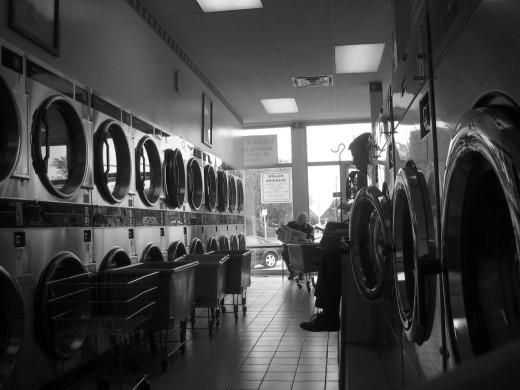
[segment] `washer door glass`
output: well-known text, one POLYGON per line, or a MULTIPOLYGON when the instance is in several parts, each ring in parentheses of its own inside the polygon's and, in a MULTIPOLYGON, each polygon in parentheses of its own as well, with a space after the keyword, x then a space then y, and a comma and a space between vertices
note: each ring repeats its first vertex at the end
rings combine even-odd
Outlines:
POLYGON ((100 266, 99 271, 105 271, 128 266, 132 265, 130 257, 121 247, 114 247, 106 254, 102 261, 100 266))
POLYGON ((243 212, 244 202, 244 193, 243 184, 241 179, 237 179, 236 183, 237 185, 237 210, 240 214, 241 213, 243 212))
POLYGON ((168 249, 168 261, 173 261, 187 254, 186 248, 184 244, 180 241, 176 241, 171 244, 170 245, 168 249))
POLYGON ((518 120, 520 114, 514 115, 497 107, 492 109, 484 108, 470 112, 458 128, 459 132, 453 138, 447 163, 445 181, 446 190, 443 200, 443 240, 445 247, 443 254, 447 270, 444 284, 448 315, 448 329, 451 334, 453 356, 456 363, 464 362, 484 353, 497 349, 520 338, 520 266, 519 262, 520 244, 520 215, 518 211, 520 195, 520 185, 518 181, 518 161, 520 157, 518 120))
POLYGON ((230 175, 229 180, 229 210, 232 214, 235 211, 236 207, 236 201, 237 195, 236 182, 234 176, 230 175))
POLYGON ((389 298, 393 290, 392 244, 391 229, 391 201, 377 187, 365 187, 359 191, 351 207, 349 230, 351 245, 350 254, 353 272, 358 289, 363 297, 372 303, 377 302, 384 298, 389 298))
POLYGON ((238 236, 239 246, 239 250, 246 250, 246 240, 244 234, 240 233, 238 236))
POLYGON ((131 158, 130 151, 126 135, 122 128, 115 121, 107 120, 98 128, 95 138, 95 157, 94 161, 95 167, 95 181, 98 188, 104 199, 113 204, 120 203, 128 193, 131 177, 131 158))
POLYGON ((217 174, 218 197, 218 202, 217 206, 218 211, 223 212, 227 211, 229 193, 228 192, 228 180, 226 172, 220 170, 217 174))
POLYGON ((20 123, 15 101, 10 90, 5 83, 0 77, 0 182, 6 179, 13 171, 18 160, 21 144, 20 123))
POLYGON ((162 175, 160 155, 156 144, 150 136, 144 136, 139 142, 136 149, 136 185, 141 201, 147 206, 153 206, 159 199, 162 181, 162 175))
POLYGON ((141 262, 145 263, 150 262, 163 262, 164 260, 162 252, 160 248, 154 244, 153 243, 149 243, 145 248, 142 253, 141 262))
POLYGON ((239 245, 238 240, 236 235, 232 234, 230 240, 230 250, 239 250, 239 245))
POLYGON ((229 251, 230 249, 230 243, 228 237, 224 236, 222 236, 219 238, 219 242, 220 250, 223 251, 229 251))
POLYGON ((194 238, 190 246, 190 254, 204 254, 204 248, 202 243, 200 239, 196 238, 194 238))
POLYGON ((165 189, 167 201, 175 208, 181 208, 184 203, 186 188, 186 174, 181 151, 177 149, 173 150, 169 149, 165 153, 165 189))
POLYGON ((85 268, 79 259, 70 252, 62 252, 55 257, 45 269, 39 279, 35 295, 35 303, 34 307, 35 323, 39 325, 35 328, 37 341, 48 354, 57 359, 63 360, 72 358, 80 349, 86 337, 84 333, 78 331, 83 322, 90 317, 90 305, 92 301, 91 285, 85 268))
POLYGON ((24 305, 20 290, 16 281, 0 266, 0 388, 6 383, 18 357, 23 343, 25 322, 24 305))
POLYGON ((208 211, 212 211, 215 209, 217 196, 217 186, 215 173, 214 168, 210 165, 206 165, 204 168, 204 184, 205 192, 204 190, 205 198, 205 205, 208 211))
POLYGON ((435 238, 433 219, 426 182, 423 174, 414 166, 413 162, 409 162, 404 168, 400 169, 395 182, 393 216, 394 268, 398 310, 405 333, 409 341, 421 344, 429 338, 433 323, 436 295, 437 275, 440 271, 440 262, 436 259, 435 238))
POLYGON ((188 189, 188 202, 192 210, 199 210, 202 202, 203 192, 203 181, 200 166, 196 159, 192 158, 188 161, 187 165, 188 179, 187 177, 188 189))
POLYGON ((216 240, 214 237, 210 237, 208 240, 207 245, 207 250, 208 254, 210 252, 217 251, 219 250, 217 241, 216 240))
POLYGON ((36 113, 32 129, 32 156, 35 169, 42 182, 50 193, 58 199, 68 199, 75 195, 80 189, 87 171, 87 140, 81 119, 73 106, 66 99, 59 97, 51 97, 42 104, 36 113))

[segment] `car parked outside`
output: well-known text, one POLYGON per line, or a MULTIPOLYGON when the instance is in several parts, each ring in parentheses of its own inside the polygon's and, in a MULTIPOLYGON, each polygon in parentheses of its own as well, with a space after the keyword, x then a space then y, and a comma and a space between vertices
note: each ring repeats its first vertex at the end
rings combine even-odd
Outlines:
POLYGON ((282 259, 281 255, 283 248, 283 243, 275 238, 270 239, 258 236, 246 236, 246 245, 247 249, 252 251, 251 260, 251 266, 253 267, 259 264, 266 268, 271 268, 275 267, 278 261, 282 259))

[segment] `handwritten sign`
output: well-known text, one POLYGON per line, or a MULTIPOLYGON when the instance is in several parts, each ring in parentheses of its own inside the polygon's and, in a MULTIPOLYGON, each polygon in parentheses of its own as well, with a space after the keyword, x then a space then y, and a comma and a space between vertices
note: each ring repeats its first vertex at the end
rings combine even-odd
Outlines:
POLYGON ((260 166, 270 166, 278 164, 277 138, 277 134, 272 135, 250 136, 244 137, 243 143, 244 155, 244 161, 245 167, 260 166))

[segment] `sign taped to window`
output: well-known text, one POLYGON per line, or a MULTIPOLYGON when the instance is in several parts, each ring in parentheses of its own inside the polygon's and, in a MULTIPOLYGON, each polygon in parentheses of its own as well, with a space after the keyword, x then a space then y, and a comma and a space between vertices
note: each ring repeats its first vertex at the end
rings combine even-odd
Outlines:
POLYGON ((243 141, 244 157, 244 163, 245 167, 268 166, 272 166, 278 164, 277 135, 272 133, 271 135, 249 136, 244 137, 243 141))
POLYGON ((261 203, 288 203, 292 202, 291 173, 261 173, 261 203))

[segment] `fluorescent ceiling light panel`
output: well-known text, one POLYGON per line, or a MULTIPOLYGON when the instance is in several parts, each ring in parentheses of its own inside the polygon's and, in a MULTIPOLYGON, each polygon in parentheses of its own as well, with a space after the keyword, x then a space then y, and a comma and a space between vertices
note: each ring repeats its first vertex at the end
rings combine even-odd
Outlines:
POLYGON ((260 99, 264 107, 269 114, 293 113, 298 113, 299 111, 294 98, 284 98, 280 99, 260 99))
POLYGON ((262 0, 197 0, 197 1, 204 12, 214 12, 235 10, 250 9, 259 8, 263 8, 262 0))
POLYGON ((335 57, 336 73, 361 73, 376 72, 378 71, 385 45, 384 43, 379 43, 377 44, 354 45, 336 46, 335 49, 335 57))

